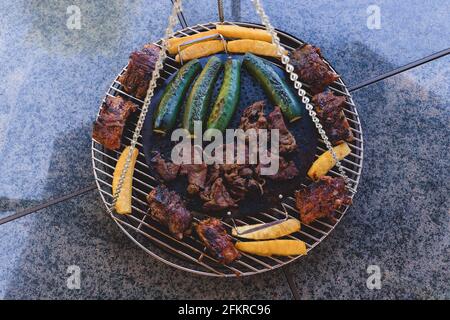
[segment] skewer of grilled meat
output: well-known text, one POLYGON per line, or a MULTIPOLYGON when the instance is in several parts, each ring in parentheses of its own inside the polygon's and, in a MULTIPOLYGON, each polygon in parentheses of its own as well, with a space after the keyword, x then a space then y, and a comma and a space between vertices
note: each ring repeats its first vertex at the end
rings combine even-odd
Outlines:
POLYGON ((119 82, 124 86, 124 91, 134 96, 139 99, 145 98, 151 77, 159 54, 160 48, 153 44, 146 44, 143 49, 139 51, 135 51, 131 53, 127 70, 119 78, 119 82))
POLYGON ((289 153, 297 149, 297 146, 295 138, 286 126, 281 110, 280 106, 275 106, 274 110, 268 115, 269 125, 269 129, 279 129, 279 153, 284 154, 289 153))
POLYGON ((340 177, 335 178, 328 176, 323 176, 318 181, 299 191, 297 191, 295 195, 296 199, 296 206, 300 213, 300 219, 302 223, 309 224, 318 218, 325 217, 332 218, 332 213, 342 205, 348 205, 351 203, 351 199, 347 192, 344 179, 340 177))
POLYGON ((163 185, 158 185, 148 194, 147 199, 150 208, 149 211, 150 216, 155 220, 168 227, 170 233, 174 235, 174 237, 180 240, 182 239, 184 234, 189 233, 192 219, 192 214, 185 206, 184 202, 178 194, 173 191, 169 191, 167 187, 163 185))
POLYGON ((235 260, 240 258, 240 254, 233 244, 231 236, 227 232, 224 226, 220 220, 216 218, 209 218, 199 222, 195 228, 197 233, 202 241, 205 245, 208 250, 220 263, 227 264, 231 263, 235 260))
POLYGON ((325 87, 337 80, 340 77, 330 69, 324 61, 319 48, 308 44, 304 44, 290 53, 290 61, 293 66, 295 71, 299 77, 299 79, 309 85, 313 95, 323 91, 325 87))
POLYGON ((348 122, 348 121, 343 112, 344 105, 346 100, 344 96, 336 96, 330 91, 315 94, 312 99, 317 115, 331 143, 335 145, 342 143, 344 141, 351 142, 354 138, 348 122))
POLYGON ((125 122, 129 115, 136 110, 137 106, 133 102, 124 100, 122 97, 118 96, 113 97, 111 96, 107 96, 102 106, 98 117, 93 126, 93 131, 92 135, 94 139, 100 143, 108 149, 115 150, 119 148, 121 144, 121 139, 125 122))

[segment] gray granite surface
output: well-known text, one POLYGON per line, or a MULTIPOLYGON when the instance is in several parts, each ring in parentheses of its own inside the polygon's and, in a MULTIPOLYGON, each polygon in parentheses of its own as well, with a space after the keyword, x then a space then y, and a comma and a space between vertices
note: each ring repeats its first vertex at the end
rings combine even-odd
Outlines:
MULTIPOLYGON (((365 163, 361 186, 349 214, 326 241, 305 258, 289 268, 302 298, 449 298, 449 137, 449 61, 446 57, 354 92, 354 97, 361 113, 365 138, 365 163), (383 274, 381 290, 368 290, 365 284, 368 264, 379 265, 383 274)), ((90 130, 104 91, 127 60, 129 52, 162 36, 171 1, 143 1, 32 0, 0 2, 0 58, 7 63, 2 63, 0 97, 0 218, 50 199, 89 186, 93 181, 90 154, 90 130), (67 29, 67 7, 77 4, 81 13, 81 30, 67 29)), ((239 280, 212 280, 177 271, 148 256, 130 242, 104 213, 97 192, 92 192, 0 226, 0 298, 272 298, 287 299, 292 297, 282 271, 239 280), (66 268, 77 263, 82 269, 82 289, 73 291, 66 288, 66 268)), ((350 85, 449 47, 449 3, 445 1, 266 1, 264 3, 273 25, 321 47, 325 55, 350 85), (381 30, 367 28, 367 7, 374 4, 381 9, 381 30)), ((217 20, 216 0, 186 0, 184 5, 186 18, 190 24, 217 20)), ((257 22, 249 1, 225 1, 225 19, 257 22)))
POLYGON ((412 70, 359 90, 353 94, 361 117, 365 144, 362 180, 352 208, 331 235, 300 263, 293 264, 290 269, 295 279, 302 298, 376 298, 437 299, 450 298, 450 127, 450 101, 448 80, 450 76, 450 57, 448 56, 412 70), (367 269, 368 265, 378 265, 381 270, 381 290, 367 290, 366 283, 368 276, 367 269))

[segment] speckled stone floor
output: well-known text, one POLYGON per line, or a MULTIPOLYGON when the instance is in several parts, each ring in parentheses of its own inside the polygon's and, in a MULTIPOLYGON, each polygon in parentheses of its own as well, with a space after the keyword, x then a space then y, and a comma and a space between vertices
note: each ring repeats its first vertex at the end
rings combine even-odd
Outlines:
MULTIPOLYGON (((166 265, 147 255, 129 240, 106 215, 93 182, 90 153, 90 131, 103 93, 113 78, 126 62, 129 52, 147 42, 161 37, 170 11, 171 1, 75 1, 80 11, 80 30, 66 27, 73 1, 28 1, 0 2, 0 58, 4 61, 0 74, 0 179, 0 220, 21 212, 32 213, 0 225, 0 298, 197 299, 340 299, 344 298, 391 299, 450 299, 450 155, 450 90, 450 57, 446 55, 351 92, 361 117, 365 143, 363 175, 354 204, 340 225, 308 256, 282 270, 242 279, 214 279, 192 275, 166 265), (81 270, 81 290, 70 290, 67 286, 67 267, 77 264, 81 270), (378 265, 381 272, 381 289, 369 290, 366 285, 368 265, 378 265)), ((280 2, 264 0, 265 8, 275 26, 319 47, 351 88, 368 80, 450 47, 450 6, 444 1, 328 1, 316 0, 280 2), (367 19, 373 12, 374 4, 380 9, 380 29, 369 29, 367 19)), ((189 25, 218 20, 215 0, 186 0, 184 4, 184 15, 189 25)), ((257 22, 250 1, 225 1, 225 19, 230 20, 257 22)))

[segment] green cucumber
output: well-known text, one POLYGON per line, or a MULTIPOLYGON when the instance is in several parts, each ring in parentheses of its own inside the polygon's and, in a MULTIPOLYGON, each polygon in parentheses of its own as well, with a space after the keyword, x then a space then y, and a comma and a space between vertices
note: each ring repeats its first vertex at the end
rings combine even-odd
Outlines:
POLYGON ((240 96, 240 75, 241 63, 239 60, 231 59, 225 62, 223 82, 207 122, 207 129, 217 129, 223 132, 227 127, 236 109, 240 96))
POLYGON ((214 56, 209 59, 204 68, 195 82, 189 94, 184 111, 182 123, 182 127, 187 130, 192 134, 194 133, 194 121, 201 121, 203 124, 210 105, 212 93, 220 71, 222 67, 222 63, 220 59, 214 56))
POLYGON ((185 95, 188 89, 196 77, 200 72, 202 68, 200 62, 196 59, 194 59, 182 66, 166 87, 164 91, 161 99, 156 109, 154 120, 153 131, 159 133, 165 134, 173 128, 176 122, 177 117, 185 95))
POLYGON ((303 110, 297 97, 291 88, 279 74, 264 60, 250 53, 245 53, 243 61, 243 65, 248 71, 260 84, 272 103, 280 107, 283 113, 289 122, 293 122, 301 118, 303 110))

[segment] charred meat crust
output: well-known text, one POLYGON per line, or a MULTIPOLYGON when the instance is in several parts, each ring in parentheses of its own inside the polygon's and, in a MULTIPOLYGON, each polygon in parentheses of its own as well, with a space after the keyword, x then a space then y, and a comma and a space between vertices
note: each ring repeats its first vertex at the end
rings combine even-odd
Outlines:
POLYGON ((122 97, 118 96, 115 97, 107 96, 105 102, 102 106, 98 117, 93 126, 93 132, 92 134, 93 138, 107 148, 113 150, 120 148, 123 130, 126 120, 130 114, 136 110, 137 106, 130 101, 126 101, 122 97))
POLYGON ((323 91, 325 87, 339 79, 339 75, 333 72, 324 61, 319 48, 308 44, 304 44, 290 53, 290 61, 294 68, 294 72, 296 72, 300 80, 304 82, 310 86, 310 91, 315 94, 323 91))
POLYGON ((163 185, 158 185, 148 194, 147 199, 150 208, 149 212, 151 217, 155 220, 164 225, 167 226, 171 234, 176 238, 180 240, 182 239, 184 234, 189 232, 192 219, 192 215, 189 210, 186 209, 184 202, 178 194, 173 191, 169 191, 167 187, 163 185))
POLYGON ((328 176, 324 176, 324 177, 301 190, 296 192, 296 205, 300 213, 300 219, 302 223, 309 224, 318 218, 326 217, 328 218, 332 218, 332 213, 342 205, 347 205, 351 204, 351 199, 347 192, 344 179, 340 177, 335 178, 328 176))
POLYGON ((202 241, 205 245, 208 250, 219 262, 224 264, 228 264, 239 258, 240 254, 233 244, 231 236, 227 232, 225 228, 220 220, 215 218, 209 218, 199 222, 195 228, 197 233, 202 241))

